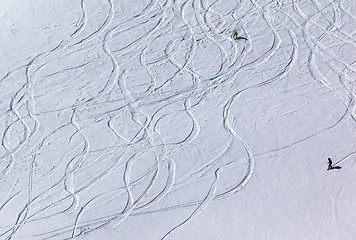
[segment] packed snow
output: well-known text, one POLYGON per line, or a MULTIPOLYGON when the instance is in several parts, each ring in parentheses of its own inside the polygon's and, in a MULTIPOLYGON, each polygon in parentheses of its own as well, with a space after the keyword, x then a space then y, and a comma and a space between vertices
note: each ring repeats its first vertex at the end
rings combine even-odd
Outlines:
POLYGON ((13 240, 62 239, 187 240, 354 240, 356 236, 356 0, 96 0, 0 0, 0 239, 13 240), (332 160, 332 169, 328 170, 328 157, 332 160))

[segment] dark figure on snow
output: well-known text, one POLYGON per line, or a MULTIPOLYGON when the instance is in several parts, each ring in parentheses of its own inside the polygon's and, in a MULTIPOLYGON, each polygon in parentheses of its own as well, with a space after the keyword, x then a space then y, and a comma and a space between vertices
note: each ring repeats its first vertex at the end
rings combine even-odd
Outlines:
POLYGON ((327 170, 329 170, 333 168, 332 165, 332 161, 329 157, 328 159, 328 166, 327 170))

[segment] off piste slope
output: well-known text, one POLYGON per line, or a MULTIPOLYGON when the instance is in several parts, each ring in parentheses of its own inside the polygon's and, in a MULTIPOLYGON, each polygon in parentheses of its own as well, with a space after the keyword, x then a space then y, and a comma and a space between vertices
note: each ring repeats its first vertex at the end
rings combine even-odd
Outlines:
POLYGON ((184 239, 253 239, 294 240, 309 239, 356 239, 356 204, 356 112, 355 107, 356 81, 356 2, 352 0, 264 0, 216 0, 102 0, 94 1, 0 0, 0 194, 0 239, 123 239, 127 240, 184 239), (328 156, 338 168, 326 171, 328 156), (231 38, 234 30, 238 31, 238 39, 231 38))

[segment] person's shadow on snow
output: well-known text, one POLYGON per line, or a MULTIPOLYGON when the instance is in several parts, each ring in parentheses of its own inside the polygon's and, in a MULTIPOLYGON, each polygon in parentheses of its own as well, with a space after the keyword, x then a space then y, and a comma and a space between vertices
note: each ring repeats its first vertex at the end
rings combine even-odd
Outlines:
POLYGON ((243 40, 247 41, 248 39, 245 37, 237 37, 236 40, 243 40))
POLYGON ((333 166, 333 167, 328 170, 338 169, 341 169, 343 167, 339 166, 333 166))

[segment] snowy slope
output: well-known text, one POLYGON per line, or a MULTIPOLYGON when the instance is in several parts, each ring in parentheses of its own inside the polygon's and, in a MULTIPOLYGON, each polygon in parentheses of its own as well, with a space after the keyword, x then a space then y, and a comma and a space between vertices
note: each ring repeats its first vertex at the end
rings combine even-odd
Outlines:
POLYGON ((147 0, 132 1, 126 0, 71 1, 37 0, 0 0, 0 184, 0 239, 122 239, 129 240, 182 239, 273 240, 356 239, 356 153, 356 1, 352 0, 147 0), (328 156, 340 169, 326 170, 328 156), (239 34, 237 41, 230 36, 235 29, 239 34))

